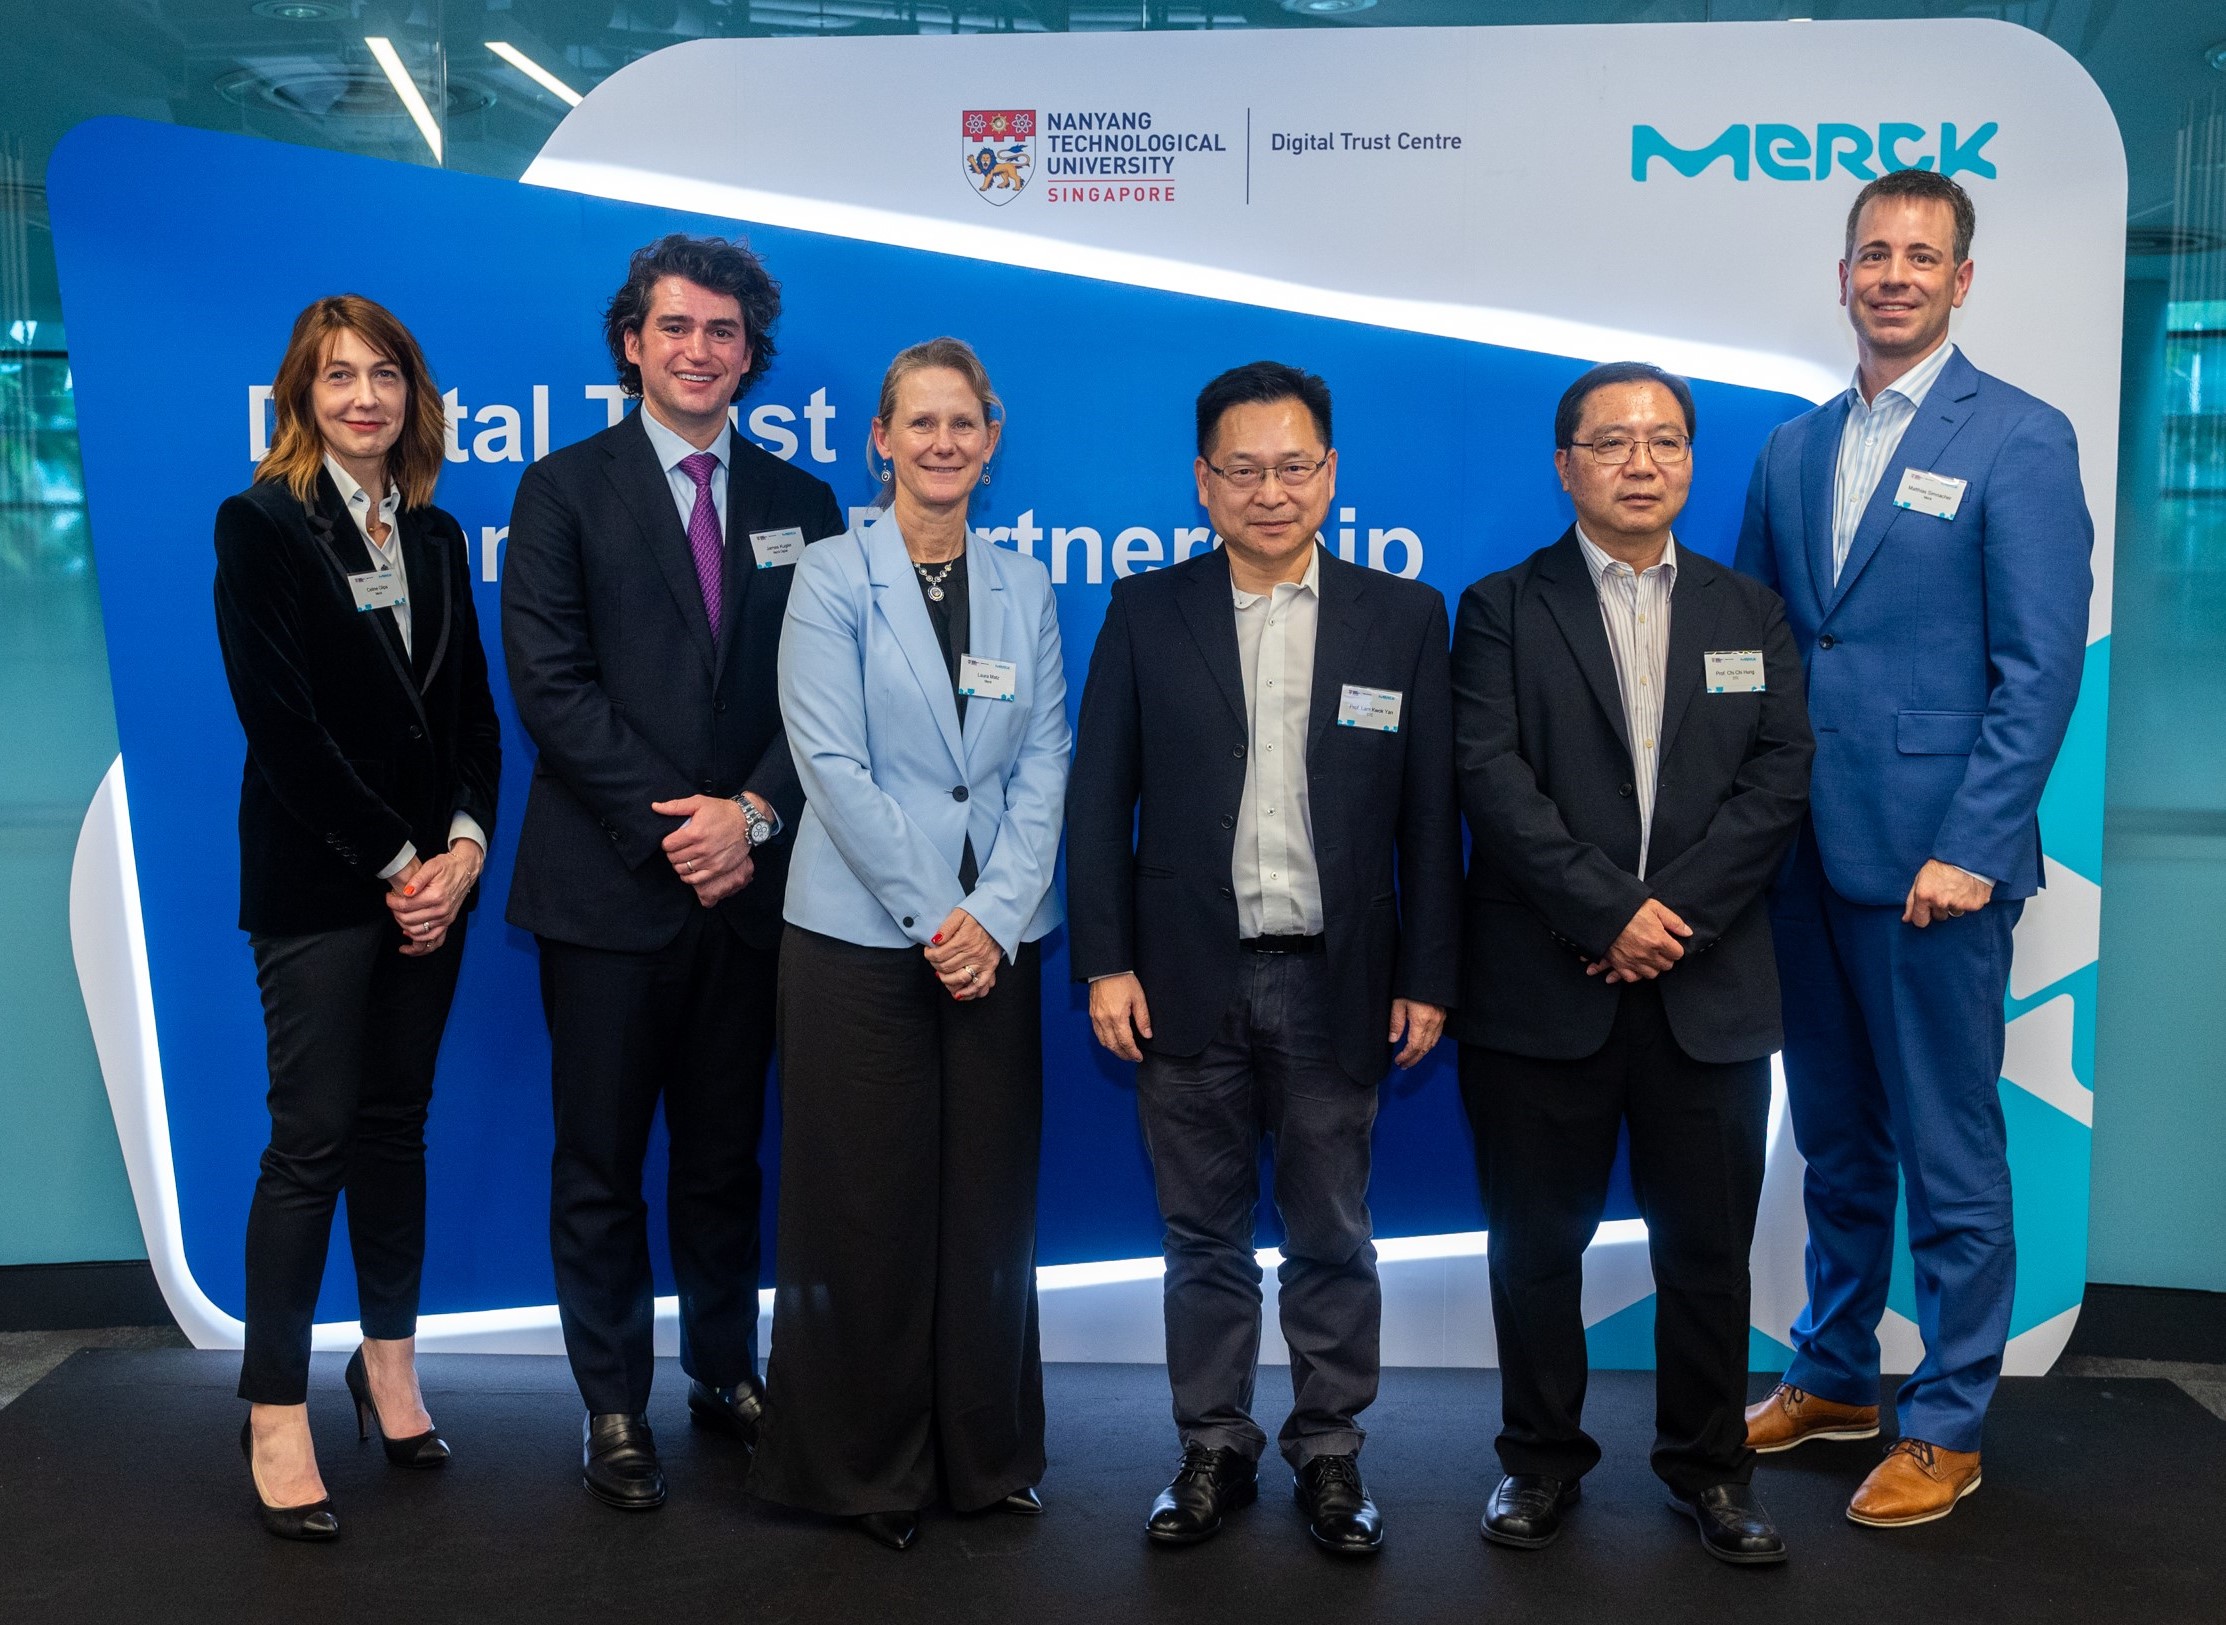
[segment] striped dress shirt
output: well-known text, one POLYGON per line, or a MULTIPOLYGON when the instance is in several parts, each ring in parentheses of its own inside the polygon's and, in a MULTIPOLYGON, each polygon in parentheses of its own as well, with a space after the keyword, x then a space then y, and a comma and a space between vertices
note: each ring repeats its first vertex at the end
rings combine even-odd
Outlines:
POLYGON ((1836 586, 1862 518, 1911 421, 1956 347, 1945 341, 1913 369, 1879 391, 1874 401, 1864 401, 1859 380, 1848 391, 1849 409, 1838 448, 1833 515, 1833 582, 1836 586))
POLYGON ((1642 830, 1636 875, 1645 877, 1658 770, 1659 740, 1673 592, 1677 571, 1674 538, 1667 541, 1660 562, 1640 573, 1598 548, 1579 524, 1576 532, 1582 554, 1594 583, 1616 673, 1634 771, 1633 790, 1638 802, 1642 830))

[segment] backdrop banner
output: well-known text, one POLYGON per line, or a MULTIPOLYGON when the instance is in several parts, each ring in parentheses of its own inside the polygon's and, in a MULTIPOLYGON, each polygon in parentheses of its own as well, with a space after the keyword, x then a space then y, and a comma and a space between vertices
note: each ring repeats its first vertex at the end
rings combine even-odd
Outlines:
MULTIPOLYGON (((238 731, 211 612, 210 518, 267 449, 270 383, 294 315, 315 296, 354 290, 390 306, 422 340, 449 409, 448 465, 436 500, 464 524, 505 733, 503 807, 436 1088, 429 1138, 428 1347, 555 1347, 547 1227, 549 1067, 531 940, 499 920, 533 757, 503 682, 497 629, 507 516, 520 470, 624 412, 599 324, 632 250, 668 230, 746 235, 785 288, 778 364, 736 411, 740 431, 863 507, 875 493, 864 449, 881 370, 903 345, 951 332, 981 352, 1010 414, 995 479, 974 507, 982 535, 1047 563, 1076 700, 1112 582, 1214 545, 1191 482, 1193 394, 1225 366, 1269 356, 1322 373, 1335 393, 1341 488, 1324 537, 1344 558, 1458 592, 1556 538, 1572 517, 1551 468, 1553 404, 1574 375, 1600 359, 1651 359, 1693 378, 1700 423, 1680 544, 1729 560, 1752 462, 1770 427, 1846 387, 1854 352, 1834 283, 1846 207, 1863 180, 1896 166, 1951 173, 1977 202, 1976 284, 1955 336, 1976 363, 2059 405, 2075 423, 2098 535, 2086 688, 2042 815, 2049 885, 2019 926, 2005 1081, 2021 1257, 2010 1370, 2045 1370, 2068 1336, 2083 1292, 2125 177, 2116 126, 2084 71, 2040 35, 1986 22, 1183 33, 705 42, 661 51, 613 75, 567 116, 521 184, 124 120, 95 121, 61 144, 49 176, 122 751, 80 840, 74 944, 151 1256, 182 1324, 210 1345, 238 1339, 245 1215, 265 1134, 263 1025, 237 906, 238 731)), ((1045 945, 1046 1111, 1040 1250, 1052 1357, 1158 1359, 1157 1222, 1127 1068, 1095 1047, 1059 933, 1045 945)), ((1493 1360, 1478 1199, 1448 1046, 1385 1088, 1371 1201, 1387 1265, 1387 1359, 1452 1365, 1493 1360)), ((1624 1184, 1593 1253, 1586 1312, 1600 1364, 1651 1363, 1651 1305, 1641 1228, 1624 1184)), ((1755 1361, 1773 1369, 1801 1297, 1799 1172, 1780 1093, 1756 1264, 1755 1361)), ((320 1344, 353 1340, 354 1277, 337 1236, 320 1309, 320 1344)), ((1889 1367, 1915 1357, 1906 1258, 1883 1327, 1889 1367)))

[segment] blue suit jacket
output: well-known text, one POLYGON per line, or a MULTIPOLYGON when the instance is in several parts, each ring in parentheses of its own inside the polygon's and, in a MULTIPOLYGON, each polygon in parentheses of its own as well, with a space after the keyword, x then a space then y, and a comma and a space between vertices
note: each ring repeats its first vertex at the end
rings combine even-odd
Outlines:
POLYGON ((1055 928, 1063 916, 1052 880, 1063 818, 1070 743, 1061 645, 1051 584, 1042 563, 972 537, 967 548, 970 624, 962 652, 1016 663, 1018 689, 1012 701, 970 700, 962 734, 949 674, 896 520, 887 512, 807 550, 791 587, 778 665, 781 714, 807 803, 798 825, 784 912, 789 922, 854 944, 894 947, 926 943, 961 902, 1007 953, 1055 928), (963 893, 957 873, 970 835, 979 867, 976 889, 963 893))
POLYGON ((2078 694, 2085 648, 2093 528, 2081 486, 2074 432, 2061 412, 1974 367, 1958 352, 1946 363, 1880 479, 1835 587, 1830 567, 1836 458, 1849 398, 1841 396, 1773 430, 1753 471, 1736 564, 1780 593, 1804 662, 1816 748, 1809 803, 1820 854, 1832 888, 1853 902, 1900 905, 1923 862, 1932 857, 1995 880, 1997 900, 2029 898, 2043 881, 2036 810, 2078 694), (1908 468, 1969 482, 1954 519, 1897 509, 1893 498, 1908 468))

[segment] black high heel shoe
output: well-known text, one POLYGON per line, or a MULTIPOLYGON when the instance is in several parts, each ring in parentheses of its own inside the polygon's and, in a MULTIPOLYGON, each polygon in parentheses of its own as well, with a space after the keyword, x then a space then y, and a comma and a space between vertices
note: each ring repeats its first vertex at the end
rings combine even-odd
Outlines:
POLYGON ((278 1538, 308 1542, 329 1542, 339 1535, 339 1524, 329 1496, 310 1504, 293 1507, 276 1507, 264 1501, 254 1478, 252 1423, 243 1421, 240 1437, 243 1454, 250 1466, 251 1488, 254 1492, 262 1523, 267 1532, 278 1538))
POLYGON ((370 1392, 362 1348, 360 1344, 344 1371, 344 1380, 354 1402, 359 1429, 359 1442, 367 1440, 376 1430, 389 1463, 402 1467, 427 1468, 443 1466, 450 1458, 450 1448, 434 1429, 404 1438, 391 1438, 386 1435, 370 1392))

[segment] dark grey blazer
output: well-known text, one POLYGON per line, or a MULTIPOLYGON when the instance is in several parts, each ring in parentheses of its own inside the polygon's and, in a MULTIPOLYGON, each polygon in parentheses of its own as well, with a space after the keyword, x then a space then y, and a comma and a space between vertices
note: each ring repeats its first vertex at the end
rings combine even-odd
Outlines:
POLYGON ((776 689, 776 661, 793 566, 755 569, 750 533, 796 526, 812 542, 844 529, 828 485, 734 435, 731 442, 721 637, 713 641, 687 539, 662 469, 636 414, 529 467, 518 485, 503 571, 502 636, 518 715, 537 752, 506 914, 514 926, 567 943, 616 951, 649 952, 673 940, 697 902, 662 854, 661 841, 680 821, 652 813, 652 801, 756 792, 779 812, 784 834, 759 853, 753 883, 718 907, 721 915, 747 942, 770 947, 778 938, 789 841, 804 801, 782 729, 776 689))
MULTIPOLYGON (((1076 979, 1133 970, 1142 983, 1155 1028, 1146 1048, 1177 1057, 1204 1049, 1232 1000, 1241 955, 1231 869, 1249 733, 1227 560, 1220 550, 1116 583, 1090 665, 1067 796, 1070 962, 1076 979)), ((1356 1081, 1373 1085, 1389 1067, 1388 1024, 1394 996, 1445 1006, 1454 998, 1458 925, 1459 825, 1451 778, 1446 607, 1435 589, 1349 564, 1323 553, 1307 762, 1314 843, 1322 888, 1337 1062, 1356 1081), (1405 700, 1397 733, 1333 726, 1343 684, 1401 690, 1405 700)))
POLYGON ((1587 974, 1649 895, 1661 899, 1694 929, 1683 960, 1659 981, 1677 1043, 1696 1061, 1749 1061, 1781 1047, 1781 1011, 1765 893, 1804 815, 1813 747, 1798 656, 1777 594, 1695 552, 1679 548, 1647 877, 1636 876, 1640 824, 1622 702, 1596 593, 1573 528, 1547 549, 1468 588, 1460 601, 1452 654, 1458 783, 1471 835, 1461 990, 1454 1026, 1460 1040, 1538 1058, 1571 1059, 1593 1054, 1607 1041, 1620 991, 1587 974), (1753 649, 1764 652, 1765 693, 1703 693, 1706 651, 1753 649))

